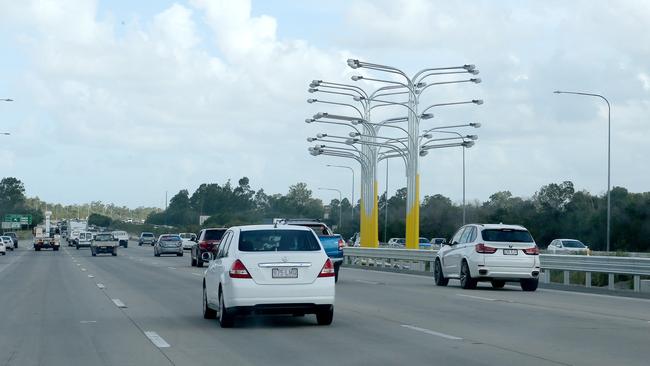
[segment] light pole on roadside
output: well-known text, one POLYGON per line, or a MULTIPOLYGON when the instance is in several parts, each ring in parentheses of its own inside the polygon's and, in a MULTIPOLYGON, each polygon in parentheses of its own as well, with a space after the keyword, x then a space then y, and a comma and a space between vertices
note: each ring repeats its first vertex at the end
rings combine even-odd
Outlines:
POLYGON ((606 251, 610 252, 611 224, 611 156, 611 109, 610 102, 603 95, 592 93, 568 91, 563 91, 557 90, 552 93, 559 94, 569 94, 593 97, 599 98, 605 101, 607 105, 608 111, 608 141, 607 164, 607 218, 606 251))
POLYGON ((341 165, 334 165, 328 164, 325 166, 330 167, 349 169, 352 175, 352 179, 351 200, 351 205, 352 207, 351 212, 351 216, 352 222, 354 219, 354 215, 355 207, 356 203, 354 199, 355 195, 355 173, 353 168, 349 166, 341 165))
POLYGON ((338 231, 341 231, 341 210, 342 194, 340 190, 339 189, 331 188, 318 187, 319 190, 323 190, 332 191, 338 192, 339 196, 339 222, 338 231))

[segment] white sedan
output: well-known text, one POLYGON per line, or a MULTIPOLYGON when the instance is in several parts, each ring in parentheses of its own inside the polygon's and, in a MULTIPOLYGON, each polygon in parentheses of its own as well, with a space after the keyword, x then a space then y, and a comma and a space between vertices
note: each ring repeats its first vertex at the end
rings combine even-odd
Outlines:
POLYGON ((5 247, 5 252, 3 252, 3 254, 5 253, 7 249, 13 251, 14 247, 13 239, 11 237, 7 236, 0 236, 0 242, 2 242, 4 247, 5 247))
POLYGON ((450 243, 444 244, 437 254, 434 266, 434 278, 437 286, 446 286, 450 278, 459 279, 463 289, 474 289, 479 281, 489 281, 494 288, 502 288, 506 282, 519 282, 523 291, 536 291, 538 284, 538 278, 540 271, 539 250, 530 233, 523 227, 516 225, 508 225, 472 224, 461 227, 452 238, 450 243))
POLYGON ((335 294, 334 267, 313 231, 306 227, 278 225, 255 225, 251 226, 232 227, 224 234, 215 258, 209 253, 203 253, 204 260, 209 260, 209 266, 204 275, 203 286, 203 316, 207 319, 218 317, 221 327, 232 327, 235 316, 251 314, 291 314, 295 315, 316 314, 318 325, 330 325, 333 319, 335 294))
POLYGON ((0 241, 0 252, 2 255, 6 255, 6 247, 4 243, 5 242, 0 241))
POLYGON ((574 254, 589 255, 589 248, 584 244, 580 241, 575 239, 555 239, 548 245, 547 250, 550 254, 574 254))

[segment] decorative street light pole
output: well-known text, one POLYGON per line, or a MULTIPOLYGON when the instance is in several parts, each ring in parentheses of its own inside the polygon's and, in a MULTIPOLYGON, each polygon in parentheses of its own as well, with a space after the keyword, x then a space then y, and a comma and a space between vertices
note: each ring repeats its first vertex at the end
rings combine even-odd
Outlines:
POLYGON ((611 109, 610 102, 603 95, 592 93, 565 91, 557 90, 553 92, 556 94, 569 94, 593 97, 599 98, 605 101, 607 105, 608 111, 608 141, 607 164, 607 215, 607 219, 606 248, 607 252, 610 252, 611 229, 611 157, 611 109))

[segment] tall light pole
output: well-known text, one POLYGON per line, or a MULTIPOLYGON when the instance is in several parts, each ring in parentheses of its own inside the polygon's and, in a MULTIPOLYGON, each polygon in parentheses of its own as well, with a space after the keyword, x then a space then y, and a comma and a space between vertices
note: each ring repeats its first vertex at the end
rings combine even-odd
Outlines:
POLYGON ((338 229, 340 232, 341 228, 341 210, 342 194, 340 190, 334 188, 330 188, 318 187, 319 190, 335 191, 338 192, 339 196, 339 224, 338 229))
POLYGON ((556 94, 569 94, 593 97, 599 98, 605 101, 607 105, 608 109, 608 141, 607 164, 608 168, 607 177, 607 220, 606 227, 607 225, 606 249, 608 253, 610 251, 611 229, 611 159, 611 109, 610 102, 603 95, 592 93, 568 91, 563 91, 557 90, 553 92, 556 94))
POLYGON ((353 168, 349 166, 339 165, 334 165, 328 164, 325 166, 330 167, 343 168, 348 169, 351 171, 352 177, 351 202, 352 209, 351 212, 351 218, 353 222, 354 216, 354 212, 356 203, 354 199, 355 195, 355 175, 354 170, 353 168))

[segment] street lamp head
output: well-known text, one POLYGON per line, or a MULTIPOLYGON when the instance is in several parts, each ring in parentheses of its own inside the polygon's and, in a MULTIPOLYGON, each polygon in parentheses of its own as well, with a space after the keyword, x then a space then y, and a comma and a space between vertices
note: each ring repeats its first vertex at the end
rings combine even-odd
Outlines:
POLYGON ((350 78, 354 81, 358 81, 363 79, 364 77, 360 75, 354 75, 350 78))
POLYGON ((360 141, 359 140, 358 138, 350 138, 345 141, 346 144, 351 145, 360 141))
POLYGON ((422 135, 422 137, 428 139, 432 138, 432 134, 430 133, 426 133, 422 135))
POLYGON ((309 88, 308 91, 309 93, 313 93, 319 91, 319 89, 315 88, 309 88))
POLYGON ((555 94, 561 94, 562 92, 563 91, 556 90, 552 92, 555 94))
POLYGON ((470 69, 472 70, 467 70, 467 72, 473 75, 478 75, 480 73, 478 69, 470 69))
POLYGON ((360 133, 358 132, 351 132, 350 131, 349 136, 353 138, 360 136, 360 133))
POLYGON ((366 99, 364 98, 366 97, 361 96, 353 96, 353 99, 358 102, 366 99))
POLYGON ((420 82, 416 84, 415 87, 418 88, 423 88, 427 86, 427 83, 425 82, 420 82))
POLYGON ((317 141, 317 138, 309 137, 307 139, 308 142, 312 142, 317 141))
POLYGON ((433 113, 424 113, 419 116, 420 119, 430 119, 434 117, 433 113))
POLYGON ((320 139, 323 138, 327 137, 328 135, 325 133, 319 133, 315 136, 320 139))
POLYGON ((307 99, 307 103, 311 104, 316 102, 319 100, 311 98, 309 99, 307 99))
POLYGON ((361 67, 359 61, 360 60, 354 59, 348 59, 347 62, 348 66, 352 68, 352 69, 356 69, 360 67, 361 67))
POLYGON ((480 128, 481 127, 481 123, 470 123, 469 126, 476 128, 480 128))
POLYGON ((309 84, 310 88, 314 88, 320 86, 320 85, 322 82, 322 80, 314 80, 309 84))
POLYGON ((351 124, 356 126, 357 125, 363 122, 359 120, 353 120, 352 119, 351 124))
POLYGON ((463 65, 463 68, 468 71, 471 71, 477 68, 476 67, 474 64, 465 64, 467 65, 463 65))
POLYGON ((314 120, 317 120, 328 116, 328 113, 323 112, 320 112, 316 113, 313 117, 314 120))
POLYGON ((14 100, 10 98, 5 98, 7 99, 0 99, 0 101, 13 102, 14 100))
POLYGON ((311 118, 307 118, 306 120, 305 118, 305 123, 309 123, 307 124, 314 122, 315 120, 311 118))
POLYGON ((465 137, 471 140, 476 140, 478 139, 478 135, 466 135, 465 137))
POLYGON ((464 141, 462 144, 463 147, 468 148, 472 148, 470 147, 474 146, 475 142, 473 141, 464 141))
POLYGON ((471 79, 470 80, 470 81, 477 84, 482 82, 482 79, 480 78, 473 78, 471 79))
POLYGON ((429 152, 426 150, 420 150, 419 152, 419 156, 423 157, 427 155, 429 152))
POLYGON ((473 103, 477 105, 481 105, 483 104, 483 100, 481 99, 474 99, 476 100, 472 100, 472 104, 473 103))

